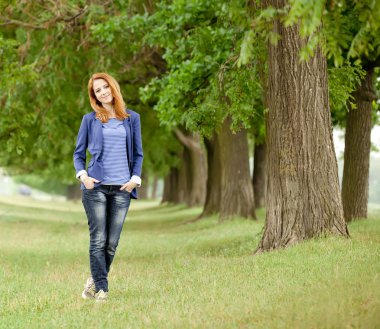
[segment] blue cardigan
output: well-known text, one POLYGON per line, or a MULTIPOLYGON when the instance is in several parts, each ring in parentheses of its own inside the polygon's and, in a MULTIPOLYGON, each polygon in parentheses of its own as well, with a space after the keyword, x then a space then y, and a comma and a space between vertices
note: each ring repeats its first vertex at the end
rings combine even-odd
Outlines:
MULTIPOLYGON (((92 112, 83 116, 82 122, 78 133, 76 146, 73 157, 74 159, 74 166, 77 174, 81 171, 85 170, 86 164, 86 152, 87 148, 91 155, 91 159, 89 163, 87 171, 89 176, 101 181, 94 184, 98 187, 103 179, 103 167, 101 155, 102 151, 103 141, 102 122, 95 117, 96 112, 92 112)), ((139 114, 129 109, 125 110, 131 115, 123 122, 126 130, 127 152, 131 177, 134 175, 141 177, 142 164, 143 160, 143 153, 141 135, 140 117, 139 114)), ((135 187, 131 193, 132 198, 137 199, 137 191, 135 187)), ((81 189, 85 188, 82 182, 81 189)))

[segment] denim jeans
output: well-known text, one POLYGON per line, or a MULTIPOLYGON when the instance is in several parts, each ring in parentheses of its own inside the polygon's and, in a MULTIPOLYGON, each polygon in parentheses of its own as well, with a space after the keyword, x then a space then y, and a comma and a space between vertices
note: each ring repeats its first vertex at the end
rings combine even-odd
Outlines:
POLYGON ((101 185, 91 189, 83 189, 82 200, 86 213, 88 221, 90 237, 90 244, 89 251, 91 272, 94 280, 96 291, 102 290, 108 292, 108 275, 118 244, 124 221, 128 211, 130 203, 130 193, 126 191, 120 191, 120 185, 101 185))

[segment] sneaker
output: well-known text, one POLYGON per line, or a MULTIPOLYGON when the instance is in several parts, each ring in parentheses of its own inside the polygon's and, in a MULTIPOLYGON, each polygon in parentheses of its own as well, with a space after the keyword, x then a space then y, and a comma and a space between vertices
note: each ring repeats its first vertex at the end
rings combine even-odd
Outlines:
POLYGON ((94 299, 95 297, 95 285, 92 277, 90 277, 89 279, 88 277, 86 284, 84 285, 84 289, 82 293, 82 298, 87 299, 94 299))
POLYGON ((108 298, 108 292, 104 292, 103 290, 99 290, 95 295, 95 301, 98 302, 105 302, 108 298))

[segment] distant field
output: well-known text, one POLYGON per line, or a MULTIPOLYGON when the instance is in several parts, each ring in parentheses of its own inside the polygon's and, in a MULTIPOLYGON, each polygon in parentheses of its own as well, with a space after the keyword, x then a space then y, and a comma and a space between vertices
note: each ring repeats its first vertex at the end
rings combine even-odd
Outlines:
POLYGON ((329 237, 310 241, 285 250, 256 256, 251 255, 259 241, 264 221, 264 209, 258 212, 258 222, 240 219, 219 223, 216 216, 190 224, 185 223, 200 213, 200 208, 189 209, 183 206, 161 206, 156 202, 134 202, 127 219, 110 277, 110 301, 100 305, 80 298, 84 282, 89 275, 87 221, 80 203, 49 203, 30 200, 26 198, 0 198, 0 328, 204 328, 380 328, 380 207, 371 207, 371 218, 350 224, 351 239, 329 237))

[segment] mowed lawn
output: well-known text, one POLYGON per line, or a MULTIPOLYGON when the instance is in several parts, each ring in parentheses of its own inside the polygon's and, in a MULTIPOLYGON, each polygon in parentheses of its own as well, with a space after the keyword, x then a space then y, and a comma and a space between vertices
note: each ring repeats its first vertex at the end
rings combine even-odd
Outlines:
POLYGON ((84 282, 89 275, 87 222, 81 203, 51 203, 18 198, 0 198, 0 328, 257 328, 380 328, 380 212, 372 210, 370 218, 349 224, 351 239, 330 237, 312 240, 288 249, 256 256, 251 255, 261 236, 265 218, 264 210, 258 211, 259 221, 239 219, 219 223, 216 216, 192 223, 185 223, 200 214, 201 208, 189 209, 183 206, 161 206, 156 202, 138 201, 133 202, 125 224, 116 257, 109 277, 110 294, 108 303, 98 304, 80 298, 84 282))

